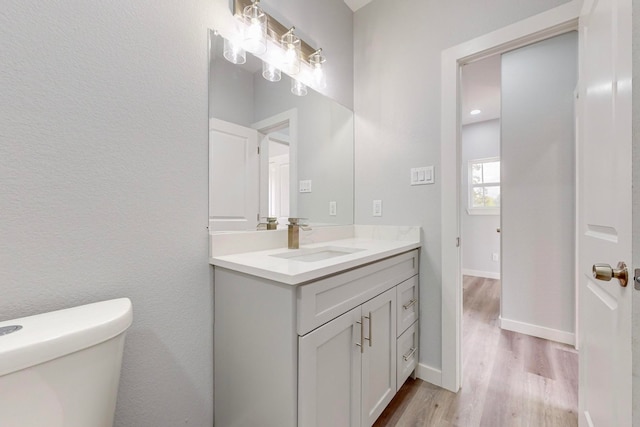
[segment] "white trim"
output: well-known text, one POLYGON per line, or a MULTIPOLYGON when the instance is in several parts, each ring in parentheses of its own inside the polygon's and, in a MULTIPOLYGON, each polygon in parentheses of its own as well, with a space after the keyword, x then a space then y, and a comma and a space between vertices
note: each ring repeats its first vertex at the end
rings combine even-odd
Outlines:
POLYGON ((442 371, 427 365, 419 363, 416 369, 416 377, 422 380, 437 386, 442 386, 442 371))
POLYGON ((459 390, 461 383, 462 358, 461 354, 462 300, 460 250, 455 244, 460 236, 460 170, 461 166, 460 147, 460 132, 461 124, 459 108, 460 90, 460 65, 478 60, 491 55, 511 50, 570 31, 576 30, 582 2, 581 0, 573 0, 568 3, 445 50, 442 52, 441 63, 441 194, 441 246, 442 258, 441 271, 450 273, 442 276, 442 387, 455 392, 459 390))
POLYGON ((467 208, 466 211, 468 215, 484 215, 488 216, 490 215, 495 216, 499 216, 500 214, 500 209, 498 208, 467 208))
POLYGON ((501 329, 507 330, 540 338, 575 346, 575 334, 570 332, 549 328, 541 326, 518 321, 507 319, 500 316, 500 325, 501 329))
POLYGON ((484 271, 465 269, 461 269, 462 275, 477 277, 493 279, 500 280, 500 276, 501 277, 499 272, 494 272, 484 271))
MULTIPOLYGON (((251 127, 261 133, 267 135, 286 127, 290 128, 288 137, 290 164, 289 168, 290 194, 290 210, 289 215, 292 217, 298 217, 298 192, 293 190, 297 188, 298 178, 298 108, 292 108, 252 124, 251 127)), ((264 218, 268 216, 268 157, 266 154, 268 151, 268 135, 265 142, 265 138, 261 139, 260 174, 259 209, 260 217, 264 218)))

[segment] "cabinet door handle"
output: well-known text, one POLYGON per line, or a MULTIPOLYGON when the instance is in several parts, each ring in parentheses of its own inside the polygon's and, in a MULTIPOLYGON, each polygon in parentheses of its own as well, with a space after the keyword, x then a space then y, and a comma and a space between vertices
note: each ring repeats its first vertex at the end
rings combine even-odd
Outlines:
POLYGON ((406 310, 413 306, 417 301, 417 299, 416 298, 412 298, 408 303, 403 305, 403 309, 406 310))
POLYGON ((417 348, 416 347, 412 347, 409 352, 403 356, 404 361, 408 361, 414 354, 417 348))
POLYGON ((364 319, 367 319, 369 322, 369 336, 368 338, 364 338, 369 342, 369 347, 372 347, 372 316, 370 311, 368 316, 364 316, 364 319))
POLYGON ((361 320, 356 322, 356 323, 360 325, 360 330, 361 334, 360 339, 360 343, 357 343, 356 341, 356 346, 359 346, 362 354, 363 353, 364 353, 363 339, 364 337, 364 321, 362 317, 361 316, 361 320))

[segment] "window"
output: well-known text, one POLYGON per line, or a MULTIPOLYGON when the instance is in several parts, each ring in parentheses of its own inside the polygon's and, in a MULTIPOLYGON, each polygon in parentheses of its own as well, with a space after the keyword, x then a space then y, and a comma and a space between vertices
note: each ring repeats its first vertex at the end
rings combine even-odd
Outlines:
POLYGON ((499 214, 500 202, 500 158, 490 158, 488 159, 478 159, 469 161, 469 201, 468 205, 470 214, 499 214))

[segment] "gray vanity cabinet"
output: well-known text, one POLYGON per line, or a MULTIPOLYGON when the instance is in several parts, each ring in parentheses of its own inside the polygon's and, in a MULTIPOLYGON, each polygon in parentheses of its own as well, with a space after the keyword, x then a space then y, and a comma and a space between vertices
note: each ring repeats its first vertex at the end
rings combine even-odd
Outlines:
POLYGON ((298 285, 288 285, 222 268, 215 267, 215 323, 214 327, 215 401, 216 426, 331 427, 370 427, 394 396, 398 388, 417 365, 417 301, 410 302, 414 295, 417 299, 418 250, 413 250, 314 281, 298 285))
POLYGON ((299 426, 328 427, 371 426, 391 400, 396 392, 396 289, 391 289, 300 338, 299 343, 299 426))

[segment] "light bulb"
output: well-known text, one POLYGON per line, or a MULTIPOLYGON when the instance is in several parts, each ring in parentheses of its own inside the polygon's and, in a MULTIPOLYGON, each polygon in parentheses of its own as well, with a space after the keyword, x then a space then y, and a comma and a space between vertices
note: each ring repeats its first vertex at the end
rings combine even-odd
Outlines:
POLYGON ((327 84, 322 65, 326 60, 322 54, 322 49, 320 48, 309 56, 309 62, 313 69, 312 73, 314 85, 317 89, 325 89, 327 84))
POLYGON ((293 79, 290 81, 292 82, 291 87, 291 91, 294 95, 299 96, 303 96, 307 95, 307 86, 297 80, 293 79))
POLYGON ((326 78, 323 69, 320 67, 315 67, 313 70, 313 77, 314 83, 316 88, 321 89, 323 89, 327 87, 326 78))
POLYGON ((300 63, 297 52, 295 48, 288 48, 285 53, 284 58, 283 64, 283 68, 289 75, 294 75, 298 73, 300 69, 300 63))
POLYGON ((244 64, 246 61, 246 52, 236 43, 228 39, 224 39, 223 55, 225 59, 234 64, 244 64))
POLYGON ((263 69, 262 74, 265 79, 272 82, 276 82, 281 80, 281 70, 272 65, 264 61, 263 62, 263 69))
POLYGON ((267 19, 266 14, 262 11, 258 5, 258 1, 245 8, 243 14, 243 18, 245 26, 244 31, 244 41, 243 45, 246 50, 255 54, 262 54, 266 52, 267 46, 266 36, 267 34, 267 19))
POLYGON ((285 52, 284 53, 282 65, 282 70, 292 76, 298 74, 300 67, 299 49, 301 43, 299 38, 293 34, 294 27, 290 31, 281 37, 281 44, 285 52))

